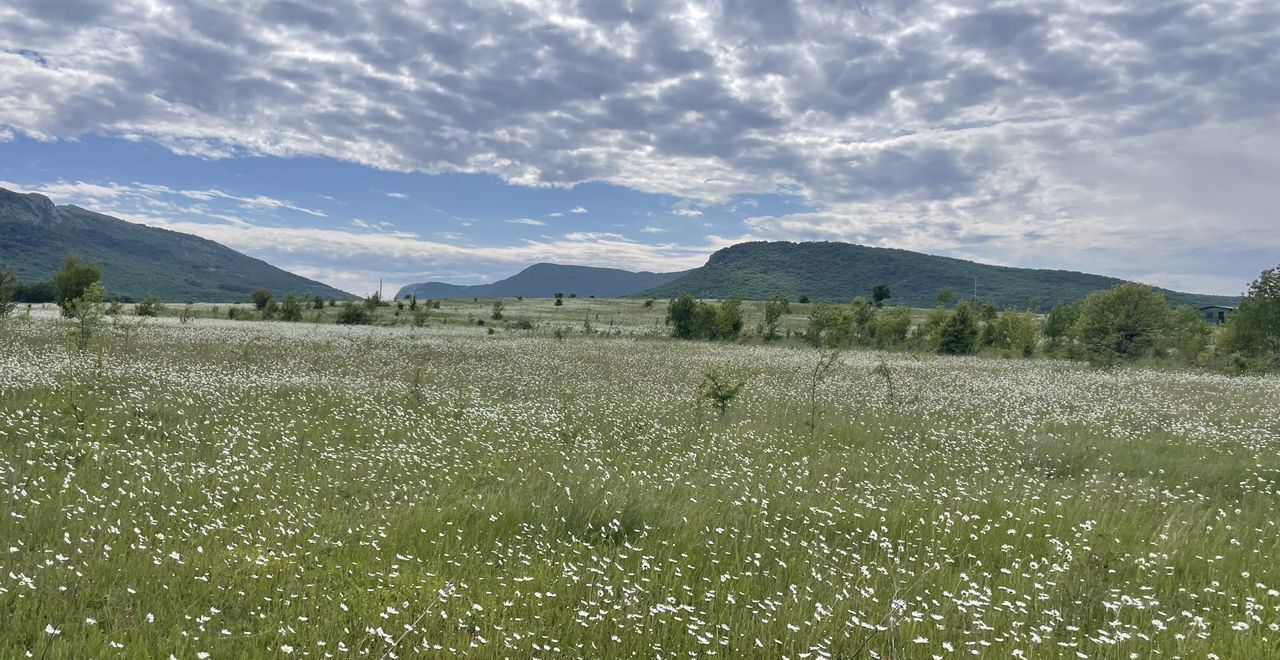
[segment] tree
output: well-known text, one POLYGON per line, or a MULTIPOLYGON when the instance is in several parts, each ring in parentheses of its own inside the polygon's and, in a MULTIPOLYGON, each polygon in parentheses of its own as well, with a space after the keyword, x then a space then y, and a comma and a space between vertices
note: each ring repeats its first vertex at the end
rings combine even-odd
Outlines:
POLYGON ((940 304, 945 307, 949 305, 954 298, 954 291, 949 287, 944 287, 938 291, 936 298, 939 303, 940 304))
POLYGON ((312 300, 312 304, 311 305, 313 310, 323 310, 325 306, 325 302, 323 298, 319 295, 315 295, 312 300))
POLYGON ((273 299, 272 293, 264 288, 259 288, 250 293, 249 297, 256 309, 260 311, 264 310, 273 299))
POLYGON ((809 296, 803 294, 798 297, 798 303, 803 304, 809 304, 810 300, 809 296))
POLYGON ((1056 349, 1063 340, 1069 337, 1072 328, 1078 317, 1078 307, 1059 303, 1052 308, 1046 317, 1043 329, 1043 333, 1049 343, 1049 349, 1056 349))
POLYGON ((87 349, 94 337, 98 335, 101 329, 104 310, 103 301, 106 291, 99 281, 92 281, 81 295, 67 303, 68 315, 78 321, 72 335, 75 340, 77 348, 82 351, 87 349))
POLYGON ((1212 331, 1197 308, 1185 306, 1173 311, 1170 315, 1166 343, 1167 347, 1174 350, 1185 363, 1195 365, 1201 364, 1201 358, 1209 347, 1212 331))
POLYGON ((491 317, 494 320, 501 320, 503 317, 503 312, 505 308, 505 304, 501 299, 493 301, 491 317))
POLYGON ((63 316, 73 317, 74 313, 72 302, 83 297, 91 285, 101 280, 101 267, 94 263, 81 261, 78 256, 72 255, 67 257, 60 271, 54 275, 51 283, 54 293, 55 301, 62 310, 63 316))
POLYGON ((977 318, 967 301, 962 301, 946 319, 938 330, 938 352, 946 354, 968 354, 973 352, 978 334, 978 323, 977 318))
POLYGON ((730 404, 737 396, 746 383, 745 379, 733 383, 727 375, 714 370, 706 371, 699 393, 699 399, 710 402, 718 411, 720 418, 724 417, 730 404))
POLYGON ((892 297, 892 294, 890 288, 887 284, 876 284, 872 290, 872 301, 875 307, 881 307, 884 301, 892 297))
MULTIPOLYGON (((697 301, 688 293, 683 293, 668 304, 666 322, 672 329, 672 335, 677 338, 688 339, 693 337, 695 315, 697 311, 697 301)), ((558 295, 557 301, 561 300, 558 295)))
POLYGON ((790 304, 786 297, 776 295, 766 303, 764 308, 765 320, 765 332, 764 339, 771 340, 777 336, 777 329, 783 316, 790 313, 790 304))
POLYGON ((715 325, 713 333, 708 339, 734 339, 739 336, 744 324, 744 317, 741 306, 742 302, 740 297, 734 296, 719 303, 715 310, 715 325))
POLYGON ((1228 323, 1224 344, 1227 349, 1255 357, 1274 358, 1280 355, 1280 265, 1263 271, 1257 279, 1251 283, 1244 298, 1228 323))
POLYGON ((1092 293, 1080 303, 1078 319, 1073 327, 1073 333, 1086 351, 1093 359, 1108 362, 1117 357, 1133 359, 1148 354, 1168 325, 1170 310, 1161 294, 1146 285, 1135 283, 1123 283, 1109 290, 1092 293))
POLYGON ((291 322, 301 321, 303 316, 303 307, 302 300, 297 297, 292 293, 288 293, 284 299, 280 311, 280 317, 282 321, 291 322))
POLYGON ((16 306, 15 297, 18 286, 17 277, 15 271, 11 270, 0 271, 0 318, 8 317, 13 311, 16 306))

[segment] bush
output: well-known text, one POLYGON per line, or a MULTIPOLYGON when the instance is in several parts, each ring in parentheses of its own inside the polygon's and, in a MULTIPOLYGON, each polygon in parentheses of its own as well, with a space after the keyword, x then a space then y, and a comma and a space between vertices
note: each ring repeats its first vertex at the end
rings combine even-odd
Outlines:
POLYGON ((744 322, 740 298, 730 298, 715 305, 702 301, 696 301, 690 294, 685 293, 669 303, 666 322, 672 327, 672 336, 684 339, 735 339, 741 332, 744 322))
POLYGON ((293 294, 289 292, 286 296, 280 308, 280 317, 282 321, 291 322, 301 321, 303 316, 303 308, 302 301, 293 294))
POLYGON ((348 300, 344 305, 338 315, 337 320, 337 324, 350 325, 366 325, 370 323, 371 319, 371 315, 365 306, 357 305, 354 300, 348 300))
POLYGON ((502 320, 505 307, 505 303, 500 299, 493 302, 491 316, 492 320, 502 320))
POLYGON ((873 322, 872 329, 872 334, 875 344, 881 348, 888 348, 898 346, 907 340, 912 324, 909 310, 905 307, 898 306, 889 309, 877 315, 873 322))
POLYGON ((148 294, 142 302, 136 304, 134 310, 135 315, 141 317, 156 317, 163 311, 164 307, 163 303, 153 294, 148 294))

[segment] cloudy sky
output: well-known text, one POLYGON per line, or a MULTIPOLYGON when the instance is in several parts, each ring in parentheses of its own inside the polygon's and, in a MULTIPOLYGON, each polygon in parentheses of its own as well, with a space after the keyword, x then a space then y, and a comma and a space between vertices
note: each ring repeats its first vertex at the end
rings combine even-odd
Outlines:
POLYGON ((101 0, 10 0, 0 5, 0 187, 36 192, 132 220, 196 233, 356 293, 423 279, 471 283, 506 276, 537 260, 666 271, 698 265, 717 248, 745 239, 844 240, 1022 266, 1069 268, 1132 278, 1177 289, 1232 294, 1280 257, 1280 9, 1276 0, 951 2, 796 0, 643 1, 101 0))

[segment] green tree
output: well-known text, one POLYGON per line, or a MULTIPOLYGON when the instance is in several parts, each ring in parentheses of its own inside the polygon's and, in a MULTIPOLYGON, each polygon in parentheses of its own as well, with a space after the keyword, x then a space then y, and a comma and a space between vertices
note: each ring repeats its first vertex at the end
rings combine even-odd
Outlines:
POLYGON ((1073 333, 1089 356, 1096 361, 1108 362, 1118 357, 1131 359, 1149 354, 1168 325, 1170 310, 1161 294, 1146 285, 1135 283, 1123 283, 1109 290, 1092 293, 1080 303, 1079 316, 1073 328, 1073 333))
POLYGON ((1224 348, 1254 357, 1276 359, 1280 354, 1280 265, 1263 271, 1257 279, 1251 283, 1239 307, 1229 320, 1224 337, 1224 348))
POLYGON ((71 332, 77 348, 81 351, 86 350, 94 338, 99 335, 102 328, 105 309, 103 303, 106 293, 105 289, 100 282, 94 281, 89 284, 81 295, 67 303, 68 316, 77 319, 76 328, 71 332))
POLYGON ((315 295, 312 300, 311 306, 313 310, 323 310, 325 306, 325 302, 323 298, 319 295, 315 295))
POLYGON ((249 298, 257 310, 263 311, 273 299, 271 292, 264 288, 258 288, 250 293, 249 298))
POLYGON ((1173 349, 1184 362, 1191 365, 1201 365, 1210 344, 1212 330, 1205 321, 1199 310, 1193 307, 1185 306, 1175 310, 1170 314, 1166 344, 1167 348, 1173 349))
POLYGON ((505 304, 501 299, 493 301, 492 307, 491 318, 494 320, 501 320, 503 317, 503 313, 505 308, 505 304))
POLYGON ((817 347, 828 346, 843 346, 849 336, 844 323, 849 319, 842 312, 838 306, 827 303, 818 303, 811 308, 805 335, 808 342, 817 347))
POLYGON ((940 304, 945 307, 949 305, 954 298, 954 291, 949 287, 944 287, 938 291, 936 298, 939 303, 940 304))
POLYGON ((765 332, 764 339, 771 340, 777 337, 777 329, 783 316, 790 313, 790 305, 787 298, 776 294, 774 297, 765 303, 764 311, 765 319, 765 332))
POLYGON ((15 271, 11 270, 0 271, 0 318, 8 317, 12 313, 16 306, 15 297, 18 286, 18 281, 15 271))
POLYGON ((872 290, 872 303, 877 307, 882 306, 884 301, 892 297, 892 294, 890 288, 887 284, 876 284, 872 290))
POLYGON ((288 293, 281 304, 280 313, 280 317, 282 321, 291 322, 301 321, 303 316, 303 307, 302 300, 297 297, 292 293, 288 293))
POLYGON ((967 301, 961 301, 947 317, 938 330, 938 352, 946 354, 968 354, 973 352, 979 331, 977 317, 967 301))
POLYGON ((719 303, 715 309, 715 324, 713 332, 708 339, 735 339, 739 336, 744 325, 744 317, 741 298, 734 296, 719 303))
POLYGON ((1078 307, 1071 305, 1066 305, 1059 303, 1054 306, 1047 315, 1044 323, 1043 332, 1049 344, 1049 350, 1057 350, 1063 341, 1069 338, 1072 329, 1078 317, 1078 307))
POLYGON ((101 280, 101 269, 98 264, 81 261, 79 257, 72 255, 66 258, 60 271, 54 275, 51 283, 54 293, 56 303, 62 310, 63 316, 73 317, 74 313, 72 302, 83 297, 91 285, 101 280))
MULTIPOLYGON (((672 329, 672 335, 677 338, 690 339, 694 337, 694 329, 695 317, 698 307, 698 303, 690 293, 683 293, 669 303, 667 313, 666 322, 672 329)), ((557 295, 556 301, 561 301, 561 296, 557 295)))
POLYGON ((857 297, 852 302, 848 311, 848 321, 846 325, 849 331, 849 340, 864 344, 870 342, 877 310, 875 306, 862 297, 857 297))

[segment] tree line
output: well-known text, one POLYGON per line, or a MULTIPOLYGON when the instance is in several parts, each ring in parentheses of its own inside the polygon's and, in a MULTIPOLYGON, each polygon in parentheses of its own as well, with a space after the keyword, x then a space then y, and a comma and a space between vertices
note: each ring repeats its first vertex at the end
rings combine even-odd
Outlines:
MULTIPOLYGON (((1238 309, 1216 331, 1195 307, 1171 307, 1160 292, 1140 283, 1125 283, 1091 294, 1075 304, 1057 304, 1043 317, 1031 310, 998 309, 992 302, 968 298, 951 305, 955 295, 948 288, 938 292, 938 304, 917 324, 906 307, 884 307, 883 302, 892 296, 887 286, 876 286, 870 299, 859 296, 848 305, 818 303, 811 306, 800 339, 819 347, 862 347, 959 355, 991 353, 1012 357, 1042 356, 1107 364, 1144 360, 1167 361, 1233 372, 1280 370, 1280 266, 1263 271, 1249 286, 1238 309)), ((669 302, 666 320, 673 336, 684 339, 737 340, 744 338, 742 300, 735 298, 713 303, 684 294, 669 302)), ((755 335, 766 342, 778 339, 782 318, 791 313, 791 303, 780 295, 766 302, 755 335)))

